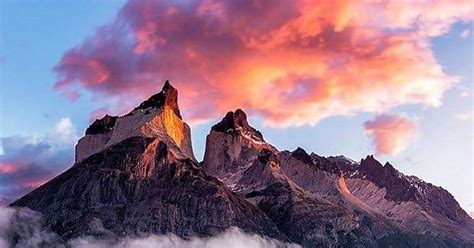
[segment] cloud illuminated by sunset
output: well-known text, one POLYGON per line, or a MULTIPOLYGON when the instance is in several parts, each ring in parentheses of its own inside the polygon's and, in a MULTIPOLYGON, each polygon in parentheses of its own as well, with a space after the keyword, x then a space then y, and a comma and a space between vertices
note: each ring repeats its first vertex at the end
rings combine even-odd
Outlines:
POLYGON ((3 174, 9 174, 13 173, 17 171, 17 169, 14 165, 6 163, 0 163, 0 173, 3 174))
POLYGON ((370 136, 373 144, 377 153, 378 154, 395 155, 405 150, 413 140, 416 133, 417 123, 413 120, 407 117, 395 115, 380 115, 371 121, 367 121, 364 123, 364 127, 366 135, 370 136))
POLYGON ((121 114, 144 98, 158 91, 163 80, 170 79, 180 91, 180 101, 187 120, 199 120, 220 116, 230 109, 241 108, 263 117, 266 124, 277 126, 296 126, 315 123, 326 117, 338 115, 352 115, 363 111, 382 112, 400 105, 415 104, 438 107, 444 92, 459 80, 454 76, 445 74, 433 55, 430 45, 430 38, 446 33, 454 22, 473 20, 473 5, 468 1, 457 1, 455 5, 448 1, 434 1, 374 3, 367 1, 328 1, 324 2, 285 0, 271 1, 209 1, 129 1, 111 24, 99 28, 95 34, 81 44, 67 51, 54 69, 58 76, 55 88, 68 96, 76 97, 79 92, 91 92, 94 99, 104 101, 110 107, 109 111, 121 114))

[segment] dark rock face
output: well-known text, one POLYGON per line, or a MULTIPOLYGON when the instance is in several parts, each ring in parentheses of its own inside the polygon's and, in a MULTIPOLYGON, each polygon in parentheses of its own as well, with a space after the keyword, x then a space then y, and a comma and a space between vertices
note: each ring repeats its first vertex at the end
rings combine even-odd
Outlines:
POLYGON ((76 147, 76 162, 70 169, 11 204, 30 208, 43 214, 47 225, 65 240, 83 235, 106 236, 124 236, 130 234, 152 233, 156 234, 173 233, 183 238, 215 235, 235 225, 244 231, 300 244, 304 247, 474 247, 474 222, 447 191, 412 176, 403 175, 388 163, 383 165, 370 155, 358 163, 342 156, 325 157, 297 148, 294 152, 280 151, 264 140, 261 133, 249 125, 246 114, 240 109, 226 114, 222 121, 213 126, 207 138, 204 160, 198 164, 192 151, 190 129, 182 120, 177 103, 177 90, 166 82, 161 92, 152 96, 128 114, 120 117, 106 116, 90 125, 76 147))
POLYGON ((334 164, 345 174, 350 174, 350 173, 355 171, 359 165, 360 164, 356 162, 341 155, 337 156, 331 156, 327 157, 327 160, 334 164))
POLYGON ((361 160, 360 166, 358 172, 358 176, 364 176, 380 188, 384 188, 387 190, 386 199, 393 201, 414 201, 418 198, 416 189, 409 184, 411 183, 406 180, 403 180, 399 173, 393 166, 388 163, 384 166, 379 162, 371 155, 361 160))
POLYGON ((342 167, 337 164, 332 162, 328 159, 324 157, 318 155, 314 153, 311 153, 311 158, 316 167, 324 171, 330 172, 331 173, 338 174, 338 175, 344 172, 347 172, 345 167, 342 167))
POLYGON ((118 117, 114 116, 107 115, 103 117, 103 118, 95 120, 86 130, 86 134, 91 135, 100 134, 108 132, 112 130, 118 117))
POLYGON ((305 163, 309 165, 315 166, 315 163, 314 165, 313 160, 309 154, 303 149, 299 147, 292 152, 291 153, 292 156, 297 159, 304 163, 305 163))
POLYGON ((337 164, 332 162, 328 159, 324 157, 318 155, 314 153, 309 154, 303 149, 299 147, 298 148, 294 150, 291 154, 294 158, 308 165, 317 167, 318 168, 324 171, 333 173, 337 174, 341 174, 346 169, 345 167, 341 168, 342 167, 337 164))

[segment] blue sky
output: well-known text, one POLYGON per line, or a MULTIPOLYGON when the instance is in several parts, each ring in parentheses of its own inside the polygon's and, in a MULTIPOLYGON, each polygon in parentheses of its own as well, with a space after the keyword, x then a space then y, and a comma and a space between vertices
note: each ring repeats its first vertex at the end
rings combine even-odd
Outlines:
MULTIPOLYGON (((83 96, 72 102, 53 88, 58 76, 52 71, 67 50, 82 43, 86 38, 92 36, 98 27, 112 22, 125 1, 48 1, 1 1, 0 6, 1 29, 0 40, 0 80, 1 84, 0 93, 0 137, 20 136, 45 138, 60 121, 68 118, 80 137, 89 123, 89 116, 92 111, 103 106, 104 102, 92 97, 91 92, 83 91, 83 96)), ((378 159, 383 162, 389 161, 404 173, 412 174, 450 191, 465 209, 474 210, 473 137, 473 124, 472 120, 473 102, 472 94, 473 84, 473 46, 472 23, 464 23, 460 22, 451 27, 449 33, 430 39, 430 45, 436 59, 446 74, 460 76, 460 81, 444 93, 441 106, 436 108, 419 104, 401 105, 385 112, 389 114, 400 114, 415 119, 419 129, 413 142, 403 151, 396 155, 379 155, 378 159), (460 34, 470 29, 470 34, 463 38, 460 34)), ((263 133, 265 139, 280 149, 292 150, 299 146, 322 155, 332 155, 343 154, 356 160, 375 152, 370 137, 364 134, 364 122, 375 118, 380 113, 360 111, 350 116, 333 116, 324 118, 315 125, 306 124, 299 127, 273 128, 262 124, 265 117, 256 113, 250 115, 250 122, 263 133)), ((206 135, 211 127, 218 119, 216 114, 212 120, 192 127, 193 143, 197 157, 202 158, 206 135)))

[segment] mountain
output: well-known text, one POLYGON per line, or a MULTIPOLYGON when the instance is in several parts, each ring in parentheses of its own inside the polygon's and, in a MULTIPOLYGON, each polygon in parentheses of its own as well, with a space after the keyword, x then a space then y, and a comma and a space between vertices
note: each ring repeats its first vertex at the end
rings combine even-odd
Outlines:
POLYGON ((161 92, 151 97, 125 116, 118 117, 108 116, 96 121, 87 129, 84 137, 79 140, 76 149, 76 162, 70 169, 13 203, 12 206, 23 206, 42 213, 49 227, 63 238, 68 239, 84 235, 124 235, 143 233, 165 234, 170 232, 184 238, 215 235, 233 226, 238 227, 246 232, 255 233, 286 241, 287 237, 280 232, 267 216, 239 195, 231 191, 215 178, 205 174, 196 161, 192 152, 190 130, 187 124, 182 121, 177 104, 177 90, 166 82, 161 92))
POLYGON ((11 204, 20 207, 28 207, 43 214, 47 226, 66 240, 83 235, 106 236, 116 237, 148 233, 158 234, 173 233, 182 238, 197 236, 213 236, 235 226, 247 233, 252 233, 308 247, 472 247, 474 243, 474 222, 447 191, 412 176, 405 176, 389 163, 383 165, 371 155, 357 162, 343 156, 324 157, 298 148, 293 151, 280 151, 264 139, 263 135, 249 124, 245 112, 239 109, 227 113, 222 120, 212 127, 206 139, 206 148, 203 161, 197 162, 193 153, 190 127, 183 121, 178 104, 178 92, 167 80, 162 91, 152 96, 124 116, 106 116, 92 123, 76 146, 76 160, 70 169, 11 204))
POLYGON ((206 151, 202 165, 206 172, 217 177, 231 189, 243 195, 272 219, 279 229, 293 241, 309 247, 318 246, 355 246, 371 247, 388 245, 411 246, 435 246, 444 247, 465 245, 464 240, 473 241, 474 233, 472 220, 466 218, 466 214, 446 191, 411 177, 404 176, 389 164, 383 166, 370 155, 359 163, 341 156, 326 158, 313 153, 309 154, 300 147, 293 151, 279 151, 271 145, 265 142, 263 136, 248 124, 245 113, 241 109, 226 114, 222 121, 212 127, 206 141, 206 151), (424 193, 417 194, 417 200, 411 196, 418 186, 425 189, 424 193), (388 194, 372 195, 374 190, 388 194), (436 195, 441 195, 441 199, 430 199, 436 195), (365 182, 368 186, 359 186, 365 182), (385 200, 385 205, 379 205, 385 200))

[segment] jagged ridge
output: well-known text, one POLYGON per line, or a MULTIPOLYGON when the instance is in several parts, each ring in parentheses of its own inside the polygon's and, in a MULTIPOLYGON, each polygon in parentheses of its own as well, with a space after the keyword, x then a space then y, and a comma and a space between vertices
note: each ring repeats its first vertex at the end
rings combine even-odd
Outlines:
POLYGON ((233 132, 243 126, 248 130, 252 130, 243 114, 239 114, 238 124, 233 120, 234 114, 230 111, 221 121, 213 127, 206 140, 206 153, 202 167, 210 174, 216 176, 230 188, 244 195, 271 218, 280 229, 291 239, 305 246, 312 247, 319 245, 326 246, 351 246, 355 245, 370 246, 437 246, 441 247, 466 246, 474 242, 474 223, 448 193, 442 200, 432 200, 433 194, 419 194, 418 184, 430 191, 443 195, 445 191, 431 185, 401 174, 388 162, 384 167, 371 155, 357 163, 342 156, 326 158, 313 153, 309 155, 303 148, 298 148, 292 152, 280 152, 267 143, 253 142, 245 133, 233 132), (317 227, 327 226, 326 231, 317 227), (317 215, 322 211, 326 216, 317 215), (376 205, 383 201, 385 205, 376 205), (440 204, 428 203, 436 201, 440 204))

